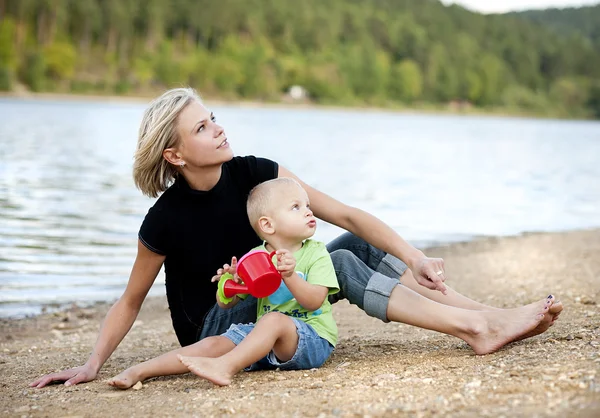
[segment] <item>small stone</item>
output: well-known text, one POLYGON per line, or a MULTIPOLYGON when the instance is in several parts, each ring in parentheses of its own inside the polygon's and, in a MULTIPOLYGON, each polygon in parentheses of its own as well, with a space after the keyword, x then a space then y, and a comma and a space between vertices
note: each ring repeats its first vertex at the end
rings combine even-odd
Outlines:
POLYGON ((465 385, 465 387, 470 388, 476 388, 480 387, 482 383, 481 380, 473 380, 465 385))
POLYGON ((28 412, 30 409, 30 407, 26 405, 20 407, 15 409, 14 412, 17 413, 28 412))
POLYGON ((131 388, 134 390, 139 390, 143 388, 143 385, 141 381, 139 381, 131 388))

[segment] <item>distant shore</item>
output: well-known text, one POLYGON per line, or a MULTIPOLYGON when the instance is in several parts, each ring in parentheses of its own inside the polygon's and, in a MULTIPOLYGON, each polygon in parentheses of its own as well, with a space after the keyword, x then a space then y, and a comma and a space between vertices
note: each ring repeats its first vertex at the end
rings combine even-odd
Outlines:
MULTIPOLYGON (((520 110, 513 110, 505 108, 482 108, 461 104, 434 105, 402 106, 371 106, 363 104, 353 105, 344 105, 324 104, 307 101, 296 102, 287 100, 273 101, 264 101, 237 99, 226 99, 217 97, 203 96, 203 100, 210 105, 225 105, 252 108, 320 109, 346 111, 389 112, 407 114, 416 114, 472 116, 516 118, 579 120, 593 120, 591 119, 583 119, 559 117, 554 115, 546 115, 520 110)), ((38 93, 26 91, 14 92, 0 92, 0 99, 5 98, 28 100, 105 102, 110 103, 126 103, 147 104, 167 89, 151 93, 134 95, 56 93, 38 93)))
POLYGON ((286 416, 385 416, 405 413, 414 416, 563 416, 592 417, 600 415, 600 328, 600 228, 560 233, 533 233, 503 238, 487 238, 428 249, 427 255, 444 257, 449 285, 472 298, 497 307, 508 308, 532 302, 552 293, 563 302, 565 309, 556 325, 543 335, 510 345, 491 355, 475 356, 468 346, 455 338, 400 324, 386 324, 372 318, 345 302, 334 304, 334 313, 340 332, 340 341, 332 358, 321 369, 308 371, 240 373, 229 388, 219 388, 190 375, 167 377, 146 381, 139 390, 120 391, 108 386, 106 380, 127 367, 178 347, 164 296, 147 299, 132 330, 106 364, 95 381, 69 388, 57 384, 41 390, 30 389, 26 385, 39 375, 84 363, 88 357, 102 320, 110 306, 105 303, 22 319, 0 321, 0 373, 2 377, 0 403, 3 416, 131 416, 144 415, 167 416, 219 416, 228 415, 278 417, 284 411, 286 416))

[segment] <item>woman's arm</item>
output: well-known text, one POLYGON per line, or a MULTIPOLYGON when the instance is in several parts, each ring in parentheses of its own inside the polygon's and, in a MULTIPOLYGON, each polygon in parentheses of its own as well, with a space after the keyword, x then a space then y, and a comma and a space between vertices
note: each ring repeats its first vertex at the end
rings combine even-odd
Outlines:
POLYGON ((93 350, 87 362, 82 366, 43 376, 30 384, 31 387, 41 388, 54 381, 65 381, 65 386, 69 386, 95 379, 99 370, 129 331, 138 314, 144 300, 158 273, 166 257, 159 255, 147 249, 142 243, 138 241, 138 253, 126 288, 123 295, 111 308, 107 314, 101 326, 99 334, 93 350))
POLYGON ((391 228, 383 222, 374 216, 357 208, 351 207, 323 193, 301 181, 296 175, 280 165, 277 177, 290 177, 296 179, 307 192, 313 212, 317 217, 353 233, 376 247, 399 258, 407 264, 418 282, 425 287, 438 290, 445 294, 446 288, 443 282, 445 278, 443 273, 438 275, 438 271, 443 271, 443 260, 436 258, 427 258, 424 253, 410 245, 391 228))

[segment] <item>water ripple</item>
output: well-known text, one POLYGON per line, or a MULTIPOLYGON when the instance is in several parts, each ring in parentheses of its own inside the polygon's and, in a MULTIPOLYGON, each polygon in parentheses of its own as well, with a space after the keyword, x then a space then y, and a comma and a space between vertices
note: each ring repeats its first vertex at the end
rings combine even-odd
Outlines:
MULTIPOLYGON (((600 226, 600 123, 500 118, 421 115, 407 115, 385 112, 217 107, 212 109, 226 128, 232 146, 238 155, 252 154, 274 159, 310 184, 344 202, 371 211, 416 245, 466 240, 476 236, 517 234, 526 231, 556 231, 600 226)), ((88 303, 117 299, 125 287, 136 252, 137 233, 143 217, 154 200, 143 197, 135 188, 130 174, 137 132, 144 105, 123 104, 0 99, 0 317, 38 313, 43 304, 88 303)), ((315 237, 326 242, 340 233, 340 229, 322 222, 315 237)), ((161 272, 150 294, 164 293, 164 277, 161 272)))

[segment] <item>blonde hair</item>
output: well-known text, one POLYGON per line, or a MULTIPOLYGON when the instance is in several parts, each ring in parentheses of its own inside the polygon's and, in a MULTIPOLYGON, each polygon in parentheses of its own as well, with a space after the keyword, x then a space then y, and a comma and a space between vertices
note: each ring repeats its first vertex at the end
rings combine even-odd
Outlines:
POLYGON ((178 174, 176 168, 163 157, 163 150, 177 145, 180 139, 177 130, 177 120, 182 111, 193 101, 201 102, 201 98, 193 88, 176 88, 167 91, 150 103, 143 116, 139 131, 137 147, 134 157, 133 177, 136 185, 144 194, 150 197, 156 197, 168 188, 178 174))
POLYGON ((252 227, 258 235, 262 238, 258 222, 261 217, 268 215, 278 201, 276 197, 277 191, 284 187, 295 186, 302 188, 302 187, 295 179, 286 177, 281 177, 261 183, 253 188, 250 192, 247 201, 247 213, 252 227))

